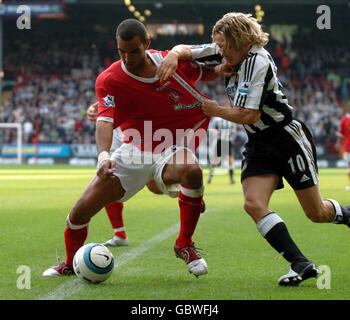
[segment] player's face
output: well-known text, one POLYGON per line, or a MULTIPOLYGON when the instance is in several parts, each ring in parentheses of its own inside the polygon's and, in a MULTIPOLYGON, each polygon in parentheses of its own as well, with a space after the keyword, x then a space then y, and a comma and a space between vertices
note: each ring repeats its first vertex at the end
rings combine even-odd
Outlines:
POLYGON ((245 53, 245 49, 243 50, 235 50, 232 46, 228 45, 227 47, 226 42, 226 40, 224 35, 219 33, 216 33, 213 37, 213 39, 216 44, 219 48, 220 54, 224 57, 227 62, 228 63, 235 66, 244 60, 246 54, 245 53))
POLYGON ((127 41, 123 40, 119 37, 117 37, 118 48, 119 54, 127 70, 131 72, 136 71, 144 65, 146 60, 146 56, 145 52, 149 45, 149 39, 144 43, 142 43, 139 36, 135 36, 135 37, 127 41))

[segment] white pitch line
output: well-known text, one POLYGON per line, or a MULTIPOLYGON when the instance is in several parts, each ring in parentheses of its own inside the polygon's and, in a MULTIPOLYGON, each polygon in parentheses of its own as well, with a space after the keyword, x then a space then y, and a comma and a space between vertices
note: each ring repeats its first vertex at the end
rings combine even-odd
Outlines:
MULTIPOLYGON (((117 268, 133 260, 156 245, 158 243, 166 239, 173 234, 179 230, 179 223, 177 223, 162 232, 154 237, 146 241, 140 245, 122 254, 116 258, 116 264, 114 268, 117 268)), ((59 286, 51 293, 45 296, 39 297, 36 299, 41 300, 62 300, 77 293, 84 288, 87 284, 76 278, 67 281, 59 286)))

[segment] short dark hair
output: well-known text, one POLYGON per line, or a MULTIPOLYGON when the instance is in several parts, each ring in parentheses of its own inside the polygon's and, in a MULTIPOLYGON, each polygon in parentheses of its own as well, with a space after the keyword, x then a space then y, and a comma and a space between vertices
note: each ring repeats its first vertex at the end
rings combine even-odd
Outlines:
POLYGON ((122 40, 127 41, 133 39, 136 35, 140 37, 140 40, 144 43, 148 38, 147 32, 146 28, 143 23, 135 19, 126 19, 119 24, 116 31, 116 38, 119 36, 122 40))

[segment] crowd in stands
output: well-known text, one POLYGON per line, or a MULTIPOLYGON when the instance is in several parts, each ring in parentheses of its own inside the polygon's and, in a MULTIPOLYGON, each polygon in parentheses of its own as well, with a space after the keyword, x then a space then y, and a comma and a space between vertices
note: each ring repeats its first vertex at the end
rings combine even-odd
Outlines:
POLYGON ((84 69, 72 69, 71 74, 58 76, 54 75, 39 75, 31 77, 21 76, 17 76, 16 85, 12 95, 4 102, 4 107, 0 112, 0 122, 19 122, 23 123, 23 143, 33 143, 37 137, 39 143, 59 143, 63 144, 80 143, 94 143, 94 127, 85 117, 86 110, 88 105, 95 101, 94 84, 94 80, 96 76, 90 68, 84 69))
MULTIPOLYGON (((12 76, 15 83, 11 93, 0 107, 0 122, 19 122, 23 123, 23 143, 32 143, 95 144, 94 127, 86 118, 86 108, 95 101, 94 84, 97 75, 114 60, 113 56, 116 51, 115 44, 109 41, 101 51, 98 45, 91 45, 87 40, 76 43, 74 38, 64 39, 64 43, 56 42, 40 42, 36 43, 38 50, 34 50, 23 42, 13 40, 5 49, 4 69, 6 75, 12 76)), ((329 156, 336 156, 334 146, 338 124, 343 113, 342 102, 349 100, 350 86, 349 60, 350 61, 349 47, 328 47, 324 45, 318 48, 301 46, 285 46, 271 42, 269 49, 273 56, 279 71, 279 79, 283 86, 283 90, 294 109, 294 115, 309 126, 317 143, 327 147, 329 156)), ((210 83, 200 84, 199 87, 202 92, 221 103, 225 103, 224 80, 220 78, 210 83)), ((0 129, 0 144, 16 142, 14 131, 0 129)), ((174 39, 174 43, 154 41, 152 47, 156 49, 165 49, 165 45, 169 48, 182 41, 174 39)), ((243 128, 239 127, 236 144, 241 146, 246 138, 243 128)))

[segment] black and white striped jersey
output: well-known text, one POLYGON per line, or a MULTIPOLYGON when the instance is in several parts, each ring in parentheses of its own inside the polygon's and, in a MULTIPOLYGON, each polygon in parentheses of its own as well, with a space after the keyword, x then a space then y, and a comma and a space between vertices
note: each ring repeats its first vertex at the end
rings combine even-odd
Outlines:
POLYGON ((226 142, 233 141, 234 136, 237 130, 237 124, 219 117, 212 117, 209 124, 209 129, 214 129, 218 131, 218 139, 226 142))
MULTIPOLYGON (((240 107, 250 109, 258 110, 262 113, 260 118, 255 124, 245 124, 244 127, 251 138, 260 136, 264 132, 268 132, 275 128, 282 128, 292 120, 292 107, 288 104, 288 100, 281 90, 282 86, 277 77, 277 68, 270 54, 264 48, 253 45, 246 58, 238 67, 237 73, 229 79, 226 79, 226 91, 232 107, 240 107)), ((204 62, 210 59, 218 59, 219 50, 215 43, 199 46, 195 46, 191 48, 192 57, 204 62)))
POLYGON ((220 54, 218 46, 217 47, 215 43, 211 43, 209 44, 197 45, 193 45, 191 46, 191 50, 192 58, 199 62, 202 62, 208 64, 219 64, 222 62, 223 58, 220 54))

